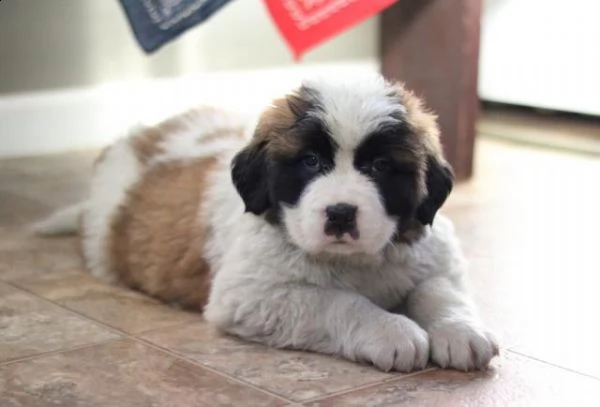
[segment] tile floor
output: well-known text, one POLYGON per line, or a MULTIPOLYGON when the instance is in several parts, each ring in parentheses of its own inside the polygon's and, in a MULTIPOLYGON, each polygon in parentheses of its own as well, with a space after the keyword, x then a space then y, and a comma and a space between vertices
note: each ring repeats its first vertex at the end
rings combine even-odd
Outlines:
POLYGON ((0 161, 0 406, 236 406, 552 406, 600 406, 600 329, 598 315, 600 308, 600 265, 598 227, 600 223, 600 159, 540 150, 483 139, 478 144, 477 177, 458 187, 444 210, 454 219, 471 263, 471 278, 484 320, 497 332, 504 349, 489 371, 469 374, 432 368, 412 375, 382 373, 368 367, 314 354, 269 349, 218 335, 197 315, 175 310, 132 292, 102 284, 84 273, 72 238, 42 240, 28 235, 24 226, 62 204, 75 200, 83 195, 93 153, 77 153, 37 158, 0 161))

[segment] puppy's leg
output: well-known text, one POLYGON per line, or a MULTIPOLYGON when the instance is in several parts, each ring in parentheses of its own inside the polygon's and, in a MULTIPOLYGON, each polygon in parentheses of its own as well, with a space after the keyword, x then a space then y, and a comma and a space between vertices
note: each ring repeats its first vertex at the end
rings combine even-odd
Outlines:
POLYGON ((427 335, 418 325, 404 316, 389 313, 374 304, 366 298, 351 292, 305 285, 283 285, 265 287, 261 284, 251 284, 247 280, 234 285, 216 283, 204 316, 225 331, 249 340, 263 343, 275 347, 301 349, 342 356, 351 360, 369 362, 383 370, 409 371, 425 367, 429 357, 429 343, 427 335))
POLYGON ((410 292, 406 304, 409 315, 429 333, 432 360, 442 367, 449 367, 461 370, 483 369, 487 367, 491 359, 498 354, 498 346, 492 334, 486 331, 479 319, 475 308, 461 282, 450 277, 435 277, 421 283, 410 292))

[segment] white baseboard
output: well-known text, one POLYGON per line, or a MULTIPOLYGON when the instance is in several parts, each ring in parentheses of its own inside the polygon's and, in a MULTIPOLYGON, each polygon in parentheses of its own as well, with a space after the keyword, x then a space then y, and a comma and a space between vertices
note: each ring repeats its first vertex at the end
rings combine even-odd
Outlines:
POLYGON ((125 133, 131 126, 141 123, 153 123, 179 111, 195 105, 210 104, 227 107, 248 115, 255 115, 275 97, 289 91, 305 77, 317 75, 354 76, 377 71, 378 65, 376 60, 336 65, 308 65, 256 71, 213 73, 196 76, 147 82, 114 84, 85 89, 64 90, 31 94, 0 97, 0 157, 26 156, 102 147, 125 133))

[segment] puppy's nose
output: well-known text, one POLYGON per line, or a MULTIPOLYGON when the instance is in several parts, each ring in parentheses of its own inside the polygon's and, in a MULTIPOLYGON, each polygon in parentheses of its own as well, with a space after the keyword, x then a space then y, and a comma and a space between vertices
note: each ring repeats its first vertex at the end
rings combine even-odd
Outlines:
POLYGON ((327 206, 325 211, 327 219, 325 226, 325 235, 334 235, 339 238, 343 236, 345 233, 349 233, 354 237, 356 230, 356 216, 358 207, 354 205, 343 203, 338 203, 338 204, 327 206))
POLYGON ((344 203, 338 203, 338 204, 327 206, 325 210, 328 220, 335 223, 351 223, 355 220, 358 207, 356 206, 344 203))

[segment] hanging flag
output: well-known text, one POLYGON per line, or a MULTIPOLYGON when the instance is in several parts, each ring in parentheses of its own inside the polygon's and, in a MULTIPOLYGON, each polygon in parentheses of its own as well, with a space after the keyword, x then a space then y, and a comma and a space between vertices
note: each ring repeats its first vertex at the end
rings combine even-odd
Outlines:
POLYGON ((309 49, 392 5, 397 0, 265 0, 266 5, 272 17, 294 54, 294 59, 298 59, 309 49))
POLYGON ((191 28, 203 22, 232 0, 119 0, 125 12, 138 42, 145 52, 150 53, 158 49, 167 43, 172 41, 191 28))

